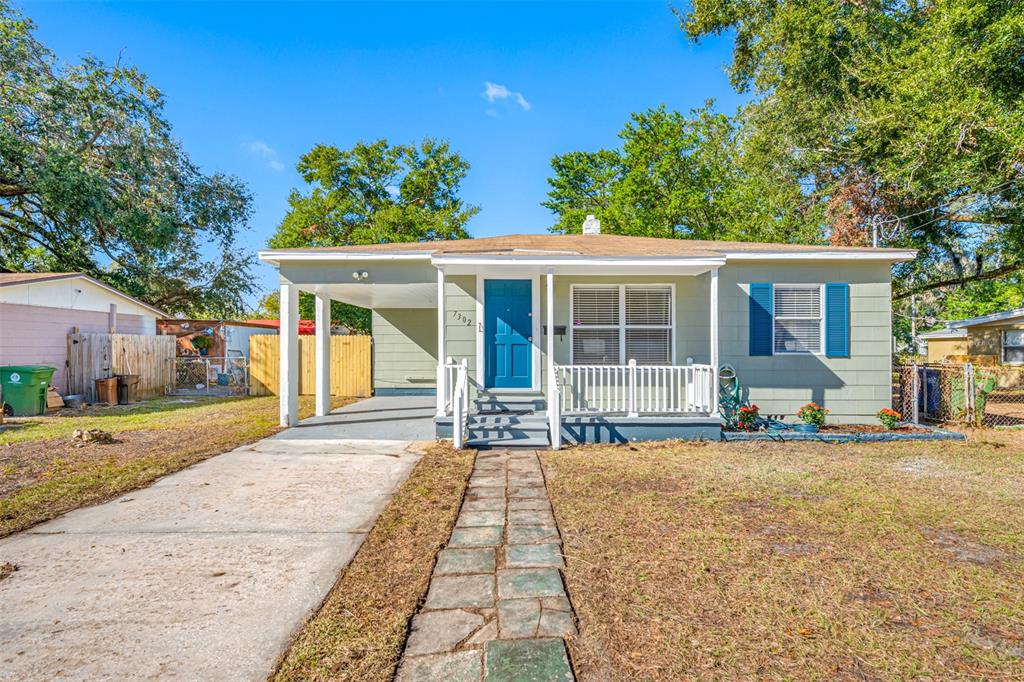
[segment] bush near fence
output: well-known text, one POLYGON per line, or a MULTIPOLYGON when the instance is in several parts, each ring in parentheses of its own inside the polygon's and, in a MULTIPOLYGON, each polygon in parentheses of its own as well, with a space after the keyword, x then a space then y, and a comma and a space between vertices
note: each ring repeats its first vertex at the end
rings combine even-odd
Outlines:
MULTIPOLYGON (((372 361, 372 340, 370 336, 340 335, 331 337, 331 395, 350 397, 369 397, 372 393, 371 365, 372 361)), ((256 335, 249 338, 250 361, 251 395, 274 395, 278 394, 280 365, 279 358, 279 337, 275 335, 256 335)), ((315 393, 315 336, 299 336, 299 395, 311 395, 315 393)))

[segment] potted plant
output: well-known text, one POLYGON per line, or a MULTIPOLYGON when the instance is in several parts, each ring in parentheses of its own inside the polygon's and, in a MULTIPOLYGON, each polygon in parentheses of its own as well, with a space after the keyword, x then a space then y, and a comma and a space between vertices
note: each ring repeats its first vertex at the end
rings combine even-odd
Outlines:
POLYGON ((824 423, 828 410, 812 402, 802 406, 797 413, 797 417, 804 423, 793 426, 795 431, 806 433, 816 433, 824 423))
POLYGON ((749 405, 740 407, 737 413, 737 429, 745 431, 753 431, 757 429, 760 418, 758 405, 749 405))
POLYGON ((888 430, 894 430, 899 426, 901 419, 901 414, 898 412, 890 408, 884 408, 877 413, 877 417, 884 427, 888 430))
POLYGON ((196 348, 201 356, 206 356, 213 343, 212 337, 206 335, 194 337, 191 341, 194 348, 196 348))

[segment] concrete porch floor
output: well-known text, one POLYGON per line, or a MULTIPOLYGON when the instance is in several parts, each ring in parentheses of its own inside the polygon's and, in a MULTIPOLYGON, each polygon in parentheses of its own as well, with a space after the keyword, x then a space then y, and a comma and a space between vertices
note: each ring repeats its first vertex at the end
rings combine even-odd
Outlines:
POLYGON ((282 440, 333 440, 432 441, 436 439, 434 421, 436 410, 436 399, 432 396, 378 396, 359 401, 335 410, 329 415, 302 420, 299 425, 282 432, 275 437, 282 440))

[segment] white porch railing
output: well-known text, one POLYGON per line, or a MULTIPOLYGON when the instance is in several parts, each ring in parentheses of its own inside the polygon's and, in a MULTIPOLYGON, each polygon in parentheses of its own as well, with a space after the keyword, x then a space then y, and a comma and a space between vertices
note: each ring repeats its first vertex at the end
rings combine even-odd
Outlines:
POLYGON ((457 374, 461 365, 467 364, 467 359, 464 358, 460 361, 456 361, 451 356, 447 356, 442 370, 443 374, 445 392, 444 411, 444 415, 451 415, 453 410, 453 400, 455 392, 457 374))
POLYGON ((561 411, 565 413, 625 413, 632 416, 641 414, 712 413, 715 398, 713 366, 694 364, 660 366, 638 365, 632 359, 628 365, 609 366, 597 365, 555 365, 556 388, 561 394, 561 411))
POLYGON ((452 381, 451 407, 453 419, 453 441, 456 449, 461 449, 464 445, 468 428, 469 409, 468 374, 468 361, 464 357, 460 363, 454 366, 454 377, 452 381))

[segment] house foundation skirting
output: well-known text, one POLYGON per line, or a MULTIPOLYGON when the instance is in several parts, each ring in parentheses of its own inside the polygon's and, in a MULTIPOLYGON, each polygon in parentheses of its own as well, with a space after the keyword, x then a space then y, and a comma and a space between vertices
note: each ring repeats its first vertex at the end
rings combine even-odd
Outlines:
MULTIPOLYGON (((650 417, 631 417, 619 415, 570 415, 561 418, 561 435, 564 443, 573 444, 598 443, 621 443, 675 439, 688 440, 722 440, 722 423, 720 419, 706 416, 650 417)), ((452 416, 435 418, 436 438, 453 438, 452 416)))

